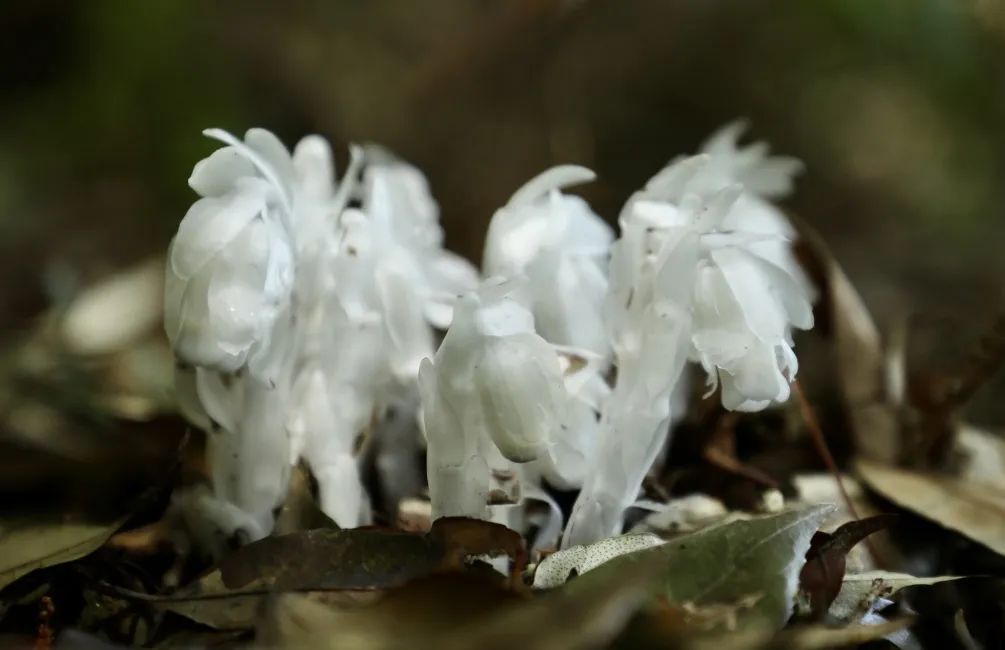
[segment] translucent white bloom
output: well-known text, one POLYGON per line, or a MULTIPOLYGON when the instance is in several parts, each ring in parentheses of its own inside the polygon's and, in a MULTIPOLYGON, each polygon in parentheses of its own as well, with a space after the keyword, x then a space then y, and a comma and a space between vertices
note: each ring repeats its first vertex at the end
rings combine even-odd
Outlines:
POLYGON ((529 462, 547 451, 551 432, 563 427, 567 401, 558 355, 550 345, 534 332, 533 317, 518 296, 520 286, 513 281, 501 283, 490 279, 477 292, 466 294, 457 305, 453 322, 437 352, 434 363, 424 362, 420 375, 427 437, 431 496, 435 516, 449 514, 484 515, 484 503, 459 503, 465 496, 439 490, 440 486, 477 483, 479 492, 486 493, 488 464, 482 445, 489 440, 506 459, 515 462, 529 462))
POLYGON ((580 197, 560 193, 561 188, 593 180, 594 172, 582 167, 566 165, 551 168, 531 180, 515 193, 507 205, 497 211, 491 220, 486 238, 483 271, 488 276, 514 277, 525 274, 537 332, 551 343, 585 349, 606 357, 609 348, 601 314, 607 286, 606 262, 614 232, 580 197))
POLYGON ((210 130, 207 134, 230 143, 196 165, 188 182, 202 197, 187 213, 169 250, 165 294, 165 328, 177 356, 189 364, 231 373, 248 363, 253 373, 268 372, 259 368, 259 361, 268 356, 275 321, 288 305, 294 277, 292 241, 289 225, 292 218, 292 162, 286 149, 267 130, 251 129, 243 143, 222 132, 210 130))
POLYGON ((420 171, 412 166, 370 149, 371 158, 363 176, 363 209, 373 221, 381 245, 381 261, 389 264, 393 259, 399 266, 399 272, 409 275, 410 291, 417 294, 424 318, 436 328, 446 329, 451 321, 453 306, 459 295, 474 290, 478 282, 478 270, 465 259, 443 248, 443 232, 438 222, 439 208, 431 195, 427 181, 420 171))
POLYGON ((694 269, 686 283, 680 276, 670 280, 679 287, 687 287, 693 294, 681 304, 689 304, 693 323, 691 355, 705 367, 713 387, 721 382, 724 406, 734 410, 758 410, 773 402, 786 400, 798 365, 792 351, 791 328, 807 329, 813 326, 810 286, 791 254, 787 237, 790 228, 776 208, 746 193, 736 184, 718 188, 708 180, 706 169, 716 164, 713 156, 701 155, 673 163, 630 200, 622 216, 623 227, 630 222, 647 223, 649 240, 686 235, 697 239, 698 248, 687 253, 686 267, 694 269))
POLYGON ((801 160, 787 156, 771 156, 768 144, 764 142, 755 142, 743 147, 739 146, 739 140, 748 126, 744 120, 738 120, 723 127, 711 135, 701 147, 700 152, 710 156, 709 163, 695 181, 700 184, 695 190, 714 191, 733 183, 741 183, 747 192, 755 196, 771 199, 784 197, 792 192, 794 175, 804 170, 801 160))
POLYGON ((178 357, 196 368, 193 383, 181 374, 179 387, 186 415, 211 433, 214 512, 227 516, 223 528, 242 527, 253 538, 270 532, 273 509, 283 497, 290 465, 304 457, 317 480, 322 509, 342 527, 368 524, 371 509, 356 466, 360 443, 389 400, 412 400, 420 360, 433 352, 433 326, 447 327, 457 295, 476 286, 478 274, 468 262, 443 250, 437 208, 420 171, 372 150, 364 167, 363 150, 352 147, 349 167, 337 185, 330 146, 317 135, 302 139, 292 155, 270 132, 252 128, 242 142, 216 129, 205 132, 227 145, 196 165, 189 183, 202 196, 182 222, 167 264, 166 329, 178 357))
POLYGON ((723 404, 732 410, 756 410, 786 398, 797 368, 790 329, 812 327, 811 292, 789 250, 784 216, 758 196, 745 192, 737 181, 745 178, 766 194, 777 194, 789 188, 789 176, 798 167, 791 162, 768 159, 762 146, 736 150, 736 127, 716 136, 708 145, 709 153, 679 160, 664 168, 628 200, 620 218, 621 235, 612 252, 609 289, 606 310, 619 374, 601 421, 599 452, 574 508, 562 546, 589 542, 620 532, 624 510, 634 501, 645 475, 666 438, 670 419, 671 397, 689 356, 701 362, 713 387, 721 384, 723 404))

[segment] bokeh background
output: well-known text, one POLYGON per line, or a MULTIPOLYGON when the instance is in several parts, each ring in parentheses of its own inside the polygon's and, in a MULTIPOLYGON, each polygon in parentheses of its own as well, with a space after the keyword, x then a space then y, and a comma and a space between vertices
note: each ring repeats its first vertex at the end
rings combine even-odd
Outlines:
MULTIPOLYGON (((380 142, 423 169, 431 179, 451 246, 477 260, 487 219, 523 181, 551 164, 573 162, 595 168, 601 180, 581 190, 599 212, 613 219, 625 198, 673 156, 694 150, 713 129, 740 116, 750 119, 752 135, 806 161, 806 171, 786 207, 821 232, 884 328, 907 322, 913 358, 934 366, 952 366, 1001 311, 1005 225, 1005 4, 999 0, 794 0, 790 2, 726 0, 350 0, 303 2, 146 0, 4 1, 0 6, 0 329, 8 346, 84 285, 163 251, 194 196, 185 183, 193 164, 217 146, 199 134, 208 125, 240 132, 253 125, 273 129, 290 145, 306 133, 322 133, 340 147, 349 142, 380 142)), ((989 424, 1005 424, 1005 409, 989 388, 972 405, 972 416, 989 424)))

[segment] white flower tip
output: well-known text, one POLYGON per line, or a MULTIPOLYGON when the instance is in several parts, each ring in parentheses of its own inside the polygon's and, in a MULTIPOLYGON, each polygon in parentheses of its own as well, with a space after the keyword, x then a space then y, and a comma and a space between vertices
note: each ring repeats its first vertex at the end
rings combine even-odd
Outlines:
POLYGON ((351 143, 348 145, 350 158, 350 164, 355 163, 357 161, 362 162, 367 157, 368 151, 365 147, 355 143, 351 143))
POLYGON ((728 123, 711 134, 703 144, 701 148, 704 152, 714 149, 717 145, 726 144, 731 148, 735 148, 740 138, 750 127, 750 120, 745 117, 740 117, 728 123))
POLYGON ((509 201, 509 205, 515 205, 532 202, 552 190, 564 188, 596 180, 596 173, 585 167, 577 165, 559 165, 544 171, 533 178, 516 191, 509 201))
POLYGON ((242 144, 236 137, 226 130, 219 128, 207 128, 202 131, 203 135, 209 138, 217 140, 230 145, 240 145, 242 144))

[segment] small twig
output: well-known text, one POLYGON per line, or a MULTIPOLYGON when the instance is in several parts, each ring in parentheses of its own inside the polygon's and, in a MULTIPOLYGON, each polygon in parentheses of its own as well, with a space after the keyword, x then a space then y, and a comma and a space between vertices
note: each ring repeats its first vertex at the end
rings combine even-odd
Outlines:
MULTIPOLYGON (((826 467, 835 480, 846 507, 853 518, 857 521, 861 520, 852 500, 846 490, 839 470, 827 443, 814 410, 805 395, 798 380, 792 382, 792 389, 799 403, 801 415, 810 433, 811 438, 826 467)), ((883 566, 878 553, 872 544, 870 539, 866 538, 865 544, 876 565, 883 566)))

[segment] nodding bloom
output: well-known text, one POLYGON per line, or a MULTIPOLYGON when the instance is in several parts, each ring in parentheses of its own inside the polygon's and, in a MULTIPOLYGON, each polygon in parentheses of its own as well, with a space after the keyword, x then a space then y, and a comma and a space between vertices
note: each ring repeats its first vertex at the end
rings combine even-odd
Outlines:
POLYGON ((708 153, 672 163, 629 200, 621 219, 651 221, 654 235, 684 228, 698 236, 696 273, 693 277, 693 324, 691 357, 706 369, 712 389, 721 385, 723 406, 732 410, 753 411, 787 399, 798 365, 792 349, 791 329, 811 329, 813 289, 791 253, 792 226, 777 208, 737 182, 745 179, 767 194, 778 195, 791 188, 791 175, 802 167, 794 159, 767 157, 767 147, 759 143, 740 150, 735 146, 742 124, 730 125, 711 138, 705 149, 708 153))
POLYGON ((702 363, 713 389, 721 385, 723 406, 732 410, 757 410, 786 399, 798 365, 792 349, 791 329, 812 327, 811 290, 789 254, 783 215, 762 199, 746 192, 736 177, 753 179, 756 186, 770 193, 785 190, 795 166, 766 158, 764 149, 735 150, 737 132, 735 127, 713 138, 705 154, 679 160, 666 167, 630 198, 620 216, 621 235, 612 252, 607 310, 618 375, 602 417, 597 459, 577 500, 562 545, 584 544, 619 532, 624 510, 634 502, 644 476, 667 438, 672 393, 688 357, 702 363))
POLYGON ((292 220, 294 207, 292 162, 286 149, 267 130, 251 129, 243 142, 215 129, 205 133, 228 144, 196 165, 188 182, 202 197, 189 209, 169 250, 166 274, 165 322, 167 334, 177 356, 188 364, 231 373, 247 365, 254 374, 265 374, 261 360, 268 358, 274 324, 289 307, 294 275, 292 220))
POLYGON ((606 262, 614 236, 612 230, 580 197, 561 193, 562 188, 593 180, 596 174, 585 168, 572 165, 551 168, 529 181, 515 193, 508 203, 494 214, 486 235, 483 269, 486 276, 527 277, 527 288, 537 332, 551 343, 589 351, 604 357, 609 356, 609 345, 603 323, 602 310, 607 287, 606 262))
POLYGON ((271 531, 273 510, 284 497, 290 465, 303 457, 318 481, 322 507, 341 527, 357 526, 369 522, 369 504, 356 467, 360 441, 392 399, 411 401, 420 359, 433 354, 433 326, 448 326, 455 296, 475 286, 478 274, 468 262, 443 250, 437 208, 419 171, 386 155, 352 148, 350 166, 336 186, 330 146, 316 135, 303 139, 291 154, 272 133, 252 128, 241 141, 217 129, 205 133, 227 144, 195 166, 189 183, 201 196, 183 220, 171 247, 167 268, 165 323, 175 354, 194 371, 186 374, 185 413, 209 431, 214 505, 205 496, 187 501, 204 505, 209 516, 228 520, 215 522, 226 532, 240 531, 252 540, 271 531))
POLYGON ((490 480, 485 446, 491 444, 507 461, 527 463, 548 452, 550 435, 564 426, 568 399, 557 352, 535 332, 533 317, 520 295, 520 282, 489 280, 459 300, 453 321, 433 361, 424 361, 419 373, 428 446, 428 471, 434 516, 455 515, 484 516, 490 480))

